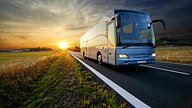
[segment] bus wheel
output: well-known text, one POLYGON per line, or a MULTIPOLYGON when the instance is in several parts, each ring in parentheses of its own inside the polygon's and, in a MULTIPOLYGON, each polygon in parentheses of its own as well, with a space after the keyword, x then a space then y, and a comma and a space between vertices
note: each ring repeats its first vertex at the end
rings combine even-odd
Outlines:
POLYGON ((99 53, 97 57, 97 60, 99 64, 102 64, 102 55, 99 53))
POLYGON ((86 57, 85 56, 85 52, 83 50, 83 56, 84 60, 86 57))

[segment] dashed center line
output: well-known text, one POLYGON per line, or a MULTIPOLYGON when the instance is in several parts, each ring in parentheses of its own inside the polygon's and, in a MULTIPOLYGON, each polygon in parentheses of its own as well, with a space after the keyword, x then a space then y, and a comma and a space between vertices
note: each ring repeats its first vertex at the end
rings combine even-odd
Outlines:
POLYGON ((155 69, 166 71, 179 74, 185 75, 189 75, 191 74, 179 71, 167 69, 157 67, 146 65, 139 65, 141 66, 155 69))

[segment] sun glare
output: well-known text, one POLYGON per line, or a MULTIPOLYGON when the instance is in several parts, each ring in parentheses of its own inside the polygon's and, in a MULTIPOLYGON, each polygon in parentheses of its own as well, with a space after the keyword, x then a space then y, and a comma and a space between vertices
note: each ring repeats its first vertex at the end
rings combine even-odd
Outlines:
POLYGON ((65 42, 61 42, 60 41, 59 46, 61 49, 65 49, 68 48, 68 44, 65 42))

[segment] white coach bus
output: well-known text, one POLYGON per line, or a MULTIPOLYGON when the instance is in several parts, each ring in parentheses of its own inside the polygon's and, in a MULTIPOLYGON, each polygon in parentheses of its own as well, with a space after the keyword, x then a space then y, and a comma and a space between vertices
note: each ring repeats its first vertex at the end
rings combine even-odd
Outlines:
POLYGON ((163 26, 165 30, 165 24, 163 20, 157 20, 151 21, 149 15, 146 13, 137 11, 121 9, 114 9, 116 10, 112 10, 106 15, 89 30, 80 38, 80 43, 81 53, 84 58, 91 58, 97 60, 100 64, 103 62, 113 65, 117 66, 118 65, 142 64, 150 63, 154 63, 155 61, 155 41, 154 32, 152 24, 155 22, 160 22, 164 25, 163 26))

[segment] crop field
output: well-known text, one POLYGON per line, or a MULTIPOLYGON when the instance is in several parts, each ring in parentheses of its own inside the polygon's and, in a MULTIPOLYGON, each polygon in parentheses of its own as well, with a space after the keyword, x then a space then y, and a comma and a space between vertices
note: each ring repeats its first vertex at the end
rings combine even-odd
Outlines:
POLYGON ((191 64, 192 62, 192 47, 157 47, 156 50, 156 59, 157 61, 161 61, 176 62, 183 63, 187 63, 191 64))
POLYGON ((2 70, 3 68, 10 67, 15 67, 13 66, 22 67, 26 67, 32 65, 33 65, 38 61, 45 59, 48 57, 57 53, 56 51, 42 51, 40 52, 0 52, 0 69, 2 70))

